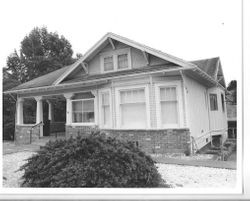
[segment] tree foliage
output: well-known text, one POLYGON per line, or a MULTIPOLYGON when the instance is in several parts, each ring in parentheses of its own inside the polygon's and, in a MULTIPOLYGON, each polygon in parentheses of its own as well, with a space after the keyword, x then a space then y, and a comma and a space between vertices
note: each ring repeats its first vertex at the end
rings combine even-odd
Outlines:
MULTIPOLYGON (((7 95, 3 95, 3 139, 6 140, 13 140, 14 138, 15 120, 15 118, 16 96, 14 95, 5 94, 7 95)), ((7 72, 6 68, 3 68, 3 90, 7 90, 12 88, 21 83, 13 77, 10 73, 7 72)))
POLYGON ((228 99, 232 100, 230 102, 233 104, 237 104, 237 82, 236 80, 232 80, 228 85, 227 89, 230 93, 230 95, 227 95, 231 97, 228 99))
POLYGON ((153 160, 143 152, 138 149, 133 143, 116 140, 115 138, 108 137, 98 132, 94 133, 82 139, 79 135, 76 139, 71 138, 67 140, 61 140, 47 143, 37 154, 28 159, 28 161, 20 170, 24 170, 23 181, 23 186, 26 187, 161 187, 170 187, 164 184, 163 180, 158 172, 153 160))
POLYGON ((47 31, 47 28, 44 27, 40 28, 34 28, 21 42, 21 47, 19 53, 15 50, 7 59, 7 71, 17 78, 21 83, 25 82, 37 77, 48 73, 58 69, 64 66, 71 64, 75 61, 72 57, 73 51, 69 42, 64 36, 60 36, 56 33, 50 32, 47 31))
MULTIPOLYGON (((65 66, 72 64, 76 59, 72 58, 73 52, 70 42, 63 36, 59 36, 56 32, 48 32, 47 28, 45 27, 40 28, 36 27, 26 36, 24 38, 21 42, 20 50, 18 51, 16 50, 8 56, 7 61, 7 66, 4 68, 3 85, 4 90, 6 90, 14 87, 21 83, 23 83, 35 78, 53 71, 65 66)), ((3 95, 3 113, 4 135, 4 139, 11 139, 7 136, 13 136, 15 121, 14 123, 15 115, 15 102, 13 98, 9 95, 3 95)), ((33 114, 35 106, 31 101, 30 107, 24 107, 24 114, 33 114)), ((56 104, 56 108, 62 104, 56 104)), ((24 119, 29 119, 26 115, 24 119)))

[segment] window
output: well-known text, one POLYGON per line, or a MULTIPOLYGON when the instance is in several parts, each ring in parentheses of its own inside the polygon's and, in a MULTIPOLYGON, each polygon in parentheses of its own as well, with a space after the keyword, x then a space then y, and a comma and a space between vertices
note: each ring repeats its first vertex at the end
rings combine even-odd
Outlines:
POLYGON ((138 89, 126 90, 120 91, 120 112, 121 120, 120 118, 122 128, 146 128, 147 121, 146 106, 145 96, 145 92, 144 88, 140 88, 138 89))
POLYGON ((160 96, 161 118, 161 122, 163 126, 170 125, 177 125, 178 123, 178 103, 177 98, 176 87, 161 87, 160 90, 160 96))
POLYGON ((126 49, 121 49, 113 51, 102 53, 101 54, 101 70, 103 73, 113 71, 121 70, 125 70, 131 68, 131 63, 130 48, 124 48, 126 49))
POLYGON ((112 71, 114 69, 113 56, 107 56, 109 57, 104 57, 104 71, 112 71))
POLYGON ((225 110, 224 99, 224 95, 222 93, 221 96, 222 109, 223 113, 225 110))
POLYGON ((95 122, 94 105, 94 96, 90 93, 82 93, 78 94, 75 94, 73 98, 72 99, 72 123, 93 123, 95 122))
POLYGON ((101 93, 101 123, 103 127, 109 127, 111 124, 111 110, 110 97, 109 92, 104 92, 106 93, 101 93))
POLYGON ((211 111, 215 111, 218 110, 217 98, 217 94, 210 94, 210 107, 211 111))
POLYGON ((118 69, 124 69, 128 68, 128 54, 120 54, 122 55, 118 55, 118 69))

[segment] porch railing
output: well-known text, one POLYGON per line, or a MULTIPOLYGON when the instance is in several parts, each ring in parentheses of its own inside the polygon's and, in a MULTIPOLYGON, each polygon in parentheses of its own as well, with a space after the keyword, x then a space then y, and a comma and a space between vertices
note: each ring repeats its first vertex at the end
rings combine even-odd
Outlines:
MULTIPOLYGON (((30 133, 30 145, 32 142, 32 133, 33 129, 41 125, 44 125, 43 121, 39 122, 40 123, 33 125, 35 126, 32 126, 29 133, 30 133)), ((40 134, 39 137, 40 139, 40 134)))

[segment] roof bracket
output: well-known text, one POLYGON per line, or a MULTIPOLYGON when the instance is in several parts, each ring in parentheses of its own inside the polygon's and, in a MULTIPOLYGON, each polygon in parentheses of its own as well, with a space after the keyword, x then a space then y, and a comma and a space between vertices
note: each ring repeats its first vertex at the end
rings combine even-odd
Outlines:
POLYGON ((83 68, 86 73, 87 75, 88 73, 88 64, 85 62, 81 62, 80 64, 83 68))
POLYGON ((146 61, 146 64, 149 65, 149 56, 147 52, 143 51, 142 52, 144 57, 146 61))
POLYGON ((114 42, 110 37, 108 38, 110 45, 111 43, 111 45, 114 51, 116 49, 114 43, 114 42))

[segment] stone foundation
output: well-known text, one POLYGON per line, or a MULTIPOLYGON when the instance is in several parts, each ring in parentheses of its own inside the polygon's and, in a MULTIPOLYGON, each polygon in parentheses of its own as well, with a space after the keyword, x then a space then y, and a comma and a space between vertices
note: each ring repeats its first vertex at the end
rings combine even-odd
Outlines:
MULTIPOLYGON (((150 130, 128 130, 110 129, 101 130, 110 136, 117 138, 121 140, 132 141, 137 146, 141 149, 147 153, 155 153, 159 154, 170 153, 184 153, 190 149, 190 133, 189 129, 172 129, 150 130)), ((92 131, 99 130, 95 127, 85 126, 76 126, 74 127, 70 126, 66 126, 66 138, 72 137, 76 137, 77 135, 81 135, 88 136, 92 131)))
POLYGON ((32 142, 37 141, 35 140, 39 139, 40 131, 40 127, 36 127, 32 129, 32 126, 34 125, 16 125, 15 132, 15 143, 20 144, 30 144, 32 142))

